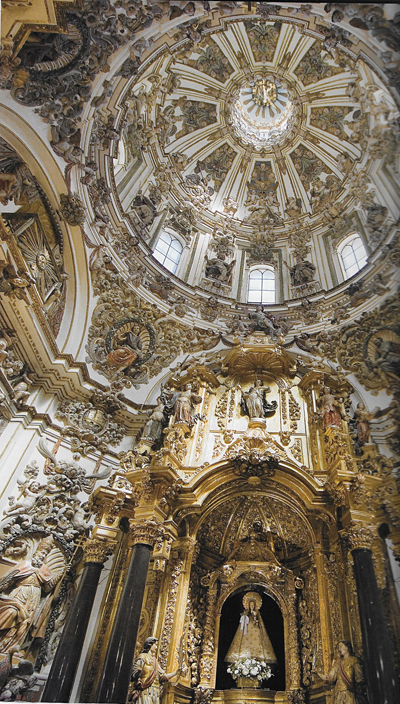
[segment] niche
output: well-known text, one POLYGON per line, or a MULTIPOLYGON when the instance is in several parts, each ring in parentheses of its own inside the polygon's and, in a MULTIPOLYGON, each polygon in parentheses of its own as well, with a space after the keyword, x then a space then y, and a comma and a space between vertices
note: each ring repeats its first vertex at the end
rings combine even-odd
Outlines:
POLYGON ((276 691, 285 691, 286 687, 285 670, 284 627, 283 618, 280 608, 273 598, 264 593, 262 585, 250 585, 233 593, 225 602, 222 608, 220 622, 216 684, 216 690, 237 689, 236 682, 227 671, 227 664, 224 660, 239 625, 241 615, 244 607, 242 602, 244 594, 251 590, 259 593, 262 599, 262 605, 260 609, 260 613, 277 658, 278 663, 270 679, 262 682, 261 688, 276 691))

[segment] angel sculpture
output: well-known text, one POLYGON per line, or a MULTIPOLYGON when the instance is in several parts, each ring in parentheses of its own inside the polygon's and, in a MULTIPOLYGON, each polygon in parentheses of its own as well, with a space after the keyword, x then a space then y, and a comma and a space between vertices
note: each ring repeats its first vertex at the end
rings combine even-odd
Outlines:
POLYGON ((40 541, 32 558, 25 560, 3 577, 0 583, 0 652, 5 653, 23 644, 32 628, 35 627, 35 636, 37 637, 45 618, 49 612, 51 602, 47 599, 40 609, 39 617, 35 620, 41 600, 42 594, 50 595, 56 587, 62 575, 62 571, 52 572, 45 563, 49 553, 54 545, 52 537, 47 537, 40 541))
POLYGON ((262 382, 258 379, 253 386, 245 393, 242 389, 241 407, 244 414, 249 416, 251 420, 255 418, 264 418, 275 413, 277 406, 277 401, 268 402, 265 395, 271 391, 270 387, 262 387, 262 382))

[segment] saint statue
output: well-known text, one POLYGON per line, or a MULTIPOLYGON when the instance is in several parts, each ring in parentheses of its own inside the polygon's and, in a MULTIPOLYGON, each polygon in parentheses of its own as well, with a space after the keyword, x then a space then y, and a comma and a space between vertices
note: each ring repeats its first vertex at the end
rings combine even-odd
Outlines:
POLYGON ((367 411, 364 404, 361 401, 357 406, 356 410, 354 414, 354 418, 356 422, 357 436, 358 443, 360 447, 365 444, 371 443, 371 437, 370 422, 374 417, 374 413, 367 411))
POLYGON ((270 667, 278 662, 259 610, 262 604, 262 597, 257 592, 247 592, 243 598, 244 611, 241 615, 239 625, 225 659, 230 666, 228 670, 235 678, 235 667, 242 663, 240 676, 261 680, 257 676, 260 671, 265 673, 270 672, 261 679, 265 679, 271 675, 270 667), (244 665, 246 661, 250 661, 247 674, 244 665))
POLYGON ((262 387, 262 381, 257 380, 254 386, 250 387, 248 392, 242 392, 241 406, 244 413, 249 416, 251 420, 255 418, 264 418, 268 415, 274 413, 277 407, 277 401, 268 402, 265 395, 271 391, 270 387, 262 387))
POLYGON ((142 439, 150 440, 154 443, 161 439, 163 426, 166 422, 164 413, 165 405, 160 396, 157 399, 157 404, 150 414, 149 418, 146 422, 143 429, 142 439))
POLYGON ((294 286, 304 285, 313 281, 316 269, 315 265, 311 262, 302 258, 299 254, 296 257, 296 262, 293 267, 290 267, 284 259, 285 265, 289 268, 290 272, 291 281, 294 286))
POLYGON ((387 374, 394 375, 400 378, 400 345, 390 340, 378 336, 375 340, 376 355, 373 363, 378 366, 381 370, 387 374))
POLYGON ((183 391, 174 394, 171 402, 174 408, 174 423, 183 422, 190 426, 194 425, 196 418, 194 412, 194 404, 198 404, 202 402, 202 397, 195 394, 192 390, 192 386, 189 382, 185 387, 183 391))
POLYGON ((363 684, 364 680, 362 668, 358 659, 354 654, 350 641, 344 640, 338 643, 339 657, 333 660, 331 669, 329 675, 325 675, 317 672, 317 674, 322 680, 328 684, 334 685, 334 704, 366 704, 366 699, 363 693, 363 684))
POLYGON ((135 702, 139 704, 160 704, 160 683, 167 681, 180 673, 181 667, 172 673, 166 674, 158 663, 156 655, 158 642, 155 637, 150 637, 145 640, 142 652, 136 660, 133 667, 131 678, 132 683, 128 698, 128 703, 135 702))
POLYGON ((332 393, 330 387, 324 387, 323 394, 318 400, 319 412, 323 420, 323 425, 325 429, 332 426, 342 428, 342 417, 340 407, 340 403, 332 393))
POLYGON ((128 330, 115 335, 112 341, 112 349, 107 356, 106 359, 109 364, 114 365, 123 370, 127 368, 135 362, 141 356, 142 350, 142 343, 139 335, 130 330, 128 330))
POLYGON ((35 616, 38 611, 42 595, 52 593, 61 577, 61 572, 52 573, 45 563, 45 559, 54 546, 52 537, 47 537, 39 542, 35 553, 31 559, 25 560, 3 577, 0 583, 0 652, 5 653, 23 644, 33 625, 35 638, 40 636, 45 619, 49 612, 51 603, 49 599, 43 604, 38 618, 35 623, 35 616))

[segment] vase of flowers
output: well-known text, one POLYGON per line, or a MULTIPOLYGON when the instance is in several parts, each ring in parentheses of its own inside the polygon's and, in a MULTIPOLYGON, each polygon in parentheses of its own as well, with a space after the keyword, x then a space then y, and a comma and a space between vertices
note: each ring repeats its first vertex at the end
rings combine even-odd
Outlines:
POLYGON ((261 686, 261 682, 270 678, 272 674, 271 666, 264 661, 254 658, 246 658, 244 659, 238 660, 228 666, 227 671, 231 674, 232 678, 236 681, 239 688, 247 687, 258 688, 261 686))

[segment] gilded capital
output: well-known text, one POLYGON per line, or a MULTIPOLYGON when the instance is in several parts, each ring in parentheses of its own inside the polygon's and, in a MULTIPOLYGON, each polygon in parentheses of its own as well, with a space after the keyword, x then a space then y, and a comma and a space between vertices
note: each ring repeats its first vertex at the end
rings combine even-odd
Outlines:
POLYGON ((163 526, 159 523, 152 520, 136 522, 132 519, 130 521, 130 541, 132 545, 139 544, 144 544, 153 547, 158 539, 163 535, 163 526))
POLYGON ((375 531, 373 526, 369 525, 356 525, 354 526, 350 526, 340 531, 342 538, 347 544, 350 550, 353 550, 361 548, 372 550, 375 536, 375 531))
POLYGON ((94 539, 90 539, 86 541, 83 547, 84 555, 84 563, 92 562, 99 563, 104 563, 107 557, 112 553, 114 545, 106 541, 102 541, 94 539))

